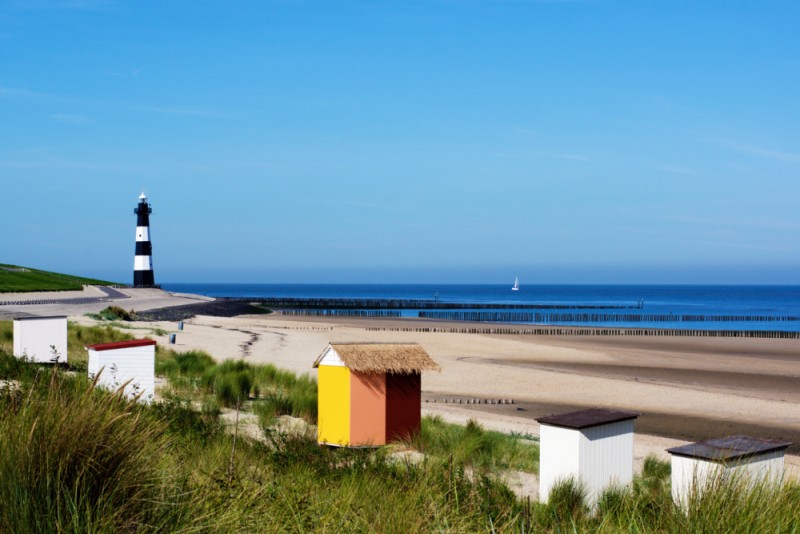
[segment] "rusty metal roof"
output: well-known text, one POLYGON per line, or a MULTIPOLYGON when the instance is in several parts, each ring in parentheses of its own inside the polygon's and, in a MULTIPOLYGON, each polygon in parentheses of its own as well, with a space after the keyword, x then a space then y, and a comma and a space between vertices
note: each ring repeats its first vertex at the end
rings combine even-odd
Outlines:
POLYGON ((736 435, 727 437, 702 441, 678 447, 667 449, 669 453, 675 455, 721 462, 729 461, 783 449, 784 450, 792 443, 790 442, 736 435))
POLYGON ((574 429, 582 429, 637 418, 640 414, 637 412, 599 408, 586 409, 568 413, 548 416, 535 419, 541 424, 574 429))

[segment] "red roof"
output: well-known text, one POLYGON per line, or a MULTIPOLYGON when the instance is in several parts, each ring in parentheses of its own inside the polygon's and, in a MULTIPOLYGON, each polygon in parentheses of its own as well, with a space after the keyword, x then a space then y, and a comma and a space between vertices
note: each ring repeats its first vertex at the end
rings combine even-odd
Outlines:
POLYGON ((143 339, 132 340, 90 345, 85 348, 98 351, 128 348, 154 345, 158 344, 155 340, 143 339))

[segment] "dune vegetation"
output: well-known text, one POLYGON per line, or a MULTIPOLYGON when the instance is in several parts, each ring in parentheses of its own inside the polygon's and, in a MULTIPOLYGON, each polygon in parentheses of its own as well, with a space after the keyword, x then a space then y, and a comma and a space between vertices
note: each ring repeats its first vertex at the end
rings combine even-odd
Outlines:
MULTIPOLYGON (((486 431, 473 422, 463 427, 434 418, 424 418, 421 433, 407 442, 374 449, 318 447, 314 434, 316 414, 316 382, 309 376, 297 376, 272 366, 233 361, 220 363, 201 351, 180 352, 158 348, 156 373, 164 378, 160 400, 150 405, 138 404, 115 392, 100 390, 78 366, 34 366, 10 356, 10 322, 0 322, 0 477, 0 526, 8 532, 194 532, 198 531, 265 532, 750 532, 800 532, 800 486, 797 482, 749 484, 729 479, 717 481, 704 494, 692 496, 686 509, 679 509, 670 498, 669 465, 649 457, 631 487, 606 490, 595 509, 588 508, 580 485, 567 482, 555 489, 547 505, 518 499, 497 476, 507 470, 538 472, 538 444, 534 438, 486 431), (231 412, 256 422, 258 436, 247 435, 229 423, 231 412), (275 423, 285 415, 304 421, 299 431, 285 432, 275 423), (415 458, 403 453, 417 450, 415 458)), ((131 337, 112 328, 69 326, 70 362, 76 346, 131 337)))

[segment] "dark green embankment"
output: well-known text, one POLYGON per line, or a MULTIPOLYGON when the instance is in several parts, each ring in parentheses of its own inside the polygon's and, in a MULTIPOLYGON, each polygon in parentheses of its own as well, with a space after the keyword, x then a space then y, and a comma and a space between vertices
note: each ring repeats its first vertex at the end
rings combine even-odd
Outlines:
POLYGON ((115 285, 114 283, 106 281, 70 275, 36 269, 5 264, 0 264, 0 293, 9 292, 28 292, 51 291, 81 290, 84 285, 115 285))

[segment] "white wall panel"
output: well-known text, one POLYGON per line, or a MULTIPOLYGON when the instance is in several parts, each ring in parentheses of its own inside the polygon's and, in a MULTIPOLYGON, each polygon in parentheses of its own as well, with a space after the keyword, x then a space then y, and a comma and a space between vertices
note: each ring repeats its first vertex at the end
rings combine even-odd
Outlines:
POLYGON ((681 506, 686 508, 690 496, 693 491, 702 491, 709 482, 720 476, 731 477, 745 477, 749 481, 753 483, 765 480, 772 482, 779 482, 784 473, 784 457, 785 449, 780 449, 740 459, 727 464, 702 458, 693 458, 676 455, 672 455, 672 469, 671 480, 673 500, 681 506))
POLYGON ((622 421, 581 429, 566 428, 543 424, 540 427, 540 501, 546 502, 554 485, 561 481, 571 477, 581 482, 586 490, 588 504, 593 507, 602 492, 611 485, 623 486, 631 483, 633 476, 633 429, 634 419, 622 421))
POLYGON ((581 431, 580 450, 580 468, 581 478, 585 485, 589 502, 592 506, 604 490, 611 486, 624 486, 632 482, 633 476, 633 419, 586 428, 581 431))
POLYGON ((116 349, 98 350, 89 349, 89 361, 88 370, 90 379, 99 374, 98 385, 114 391, 128 381, 132 381, 125 388, 125 394, 132 396, 140 392, 142 393, 141 399, 146 402, 150 402, 154 396, 155 382, 154 372, 155 362, 155 345, 149 345, 138 347, 128 347, 116 349))
POLYGON ((26 318, 14 320, 13 331, 14 336, 13 345, 13 355, 19 358, 25 357, 32 362, 41 363, 53 363, 53 346, 60 357, 58 361, 62 363, 67 361, 67 317, 47 317, 45 318, 26 318))
POLYGON ((540 489, 539 498, 541 502, 547 502, 551 489, 559 482, 570 478, 579 479, 579 443, 580 435, 579 431, 548 425, 540 425, 540 489))

